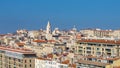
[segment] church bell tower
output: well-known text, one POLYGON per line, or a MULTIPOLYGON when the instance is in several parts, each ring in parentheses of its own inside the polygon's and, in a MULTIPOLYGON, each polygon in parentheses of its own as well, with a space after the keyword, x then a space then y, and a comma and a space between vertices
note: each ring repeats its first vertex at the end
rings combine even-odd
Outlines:
POLYGON ((49 20, 48 23, 46 27, 46 33, 49 34, 51 33, 51 26, 49 20))
POLYGON ((48 20, 48 23, 46 27, 46 38, 47 40, 51 40, 52 39, 51 28, 50 22, 48 20))

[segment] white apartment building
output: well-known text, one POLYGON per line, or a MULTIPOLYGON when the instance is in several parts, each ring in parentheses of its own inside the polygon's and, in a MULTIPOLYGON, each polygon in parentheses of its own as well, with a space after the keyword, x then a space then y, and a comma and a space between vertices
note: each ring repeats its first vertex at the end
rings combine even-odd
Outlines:
POLYGON ((47 59, 41 58, 36 58, 35 61, 35 68, 68 68, 68 65, 59 63, 58 62, 47 59))

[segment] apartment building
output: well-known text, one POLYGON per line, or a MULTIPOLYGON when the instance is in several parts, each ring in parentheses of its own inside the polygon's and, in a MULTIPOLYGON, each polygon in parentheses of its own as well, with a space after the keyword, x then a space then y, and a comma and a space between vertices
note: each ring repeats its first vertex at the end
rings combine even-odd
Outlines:
POLYGON ((114 32, 112 34, 115 39, 120 39, 120 30, 114 30, 114 32))
POLYGON ((85 37, 90 38, 111 38, 113 33, 113 31, 111 30, 107 30, 95 29, 85 29, 80 31, 85 37))
POLYGON ((119 62, 120 64, 120 41, 118 40, 119 41, 111 40, 102 40, 98 39, 100 40, 96 39, 82 39, 78 41, 78 44, 76 49, 76 53, 81 55, 81 57, 78 62, 78 66, 80 66, 80 67, 81 68, 81 65, 83 67, 87 67, 91 66, 91 68, 93 67, 100 68, 112 68, 118 66, 120 66, 119 62))
POLYGON ((36 58, 35 61, 35 68, 68 68, 68 65, 66 64, 59 63, 56 61, 54 61, 49 59, 43 58, 36 58))
POLYGON ((30 50, 26 49, 18 49, 9 47, 1 46, 0 47, 0 68, 35 68, 35 62, 36 54, 30 50))

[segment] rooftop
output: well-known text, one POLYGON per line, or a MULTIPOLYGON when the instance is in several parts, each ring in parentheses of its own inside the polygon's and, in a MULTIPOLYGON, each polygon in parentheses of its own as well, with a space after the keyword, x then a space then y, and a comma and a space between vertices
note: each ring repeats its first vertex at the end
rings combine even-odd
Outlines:
POLYGON ((97 39, 82 39, 77 41, 79 42, 78 43, 82 42, 86 42, 89 43, 87 42, 92 43, 100 43, 113 44, 120 44, 120 40, 109 40, 97 39))
POLYGON ((85 56, 82 58, 94 58, 104 60, 114 60, 112 61, 120 59, 120 57, 115 57, 113 58, 109 57, 107 58, 100 56, 99 57, 90 55, 89 56, 85 56))
POLYGON ((108 63, 104 63, 91 61, 83 60, 79 60, 78 63, 88 64, 100 66, 104 66, 109 65, 108 63))
POLYGON ((25 54, 36 54, 34 52, 28 49, 22 48, 15 48, 8 46, 0 46, 0 50, 2 50, 14 52, 25 54))

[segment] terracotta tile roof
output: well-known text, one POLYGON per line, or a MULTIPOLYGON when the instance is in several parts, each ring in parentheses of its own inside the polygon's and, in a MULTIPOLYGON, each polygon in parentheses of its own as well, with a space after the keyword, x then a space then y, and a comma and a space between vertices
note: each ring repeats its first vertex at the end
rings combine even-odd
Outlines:
POLYGON ((33 42, 42 43, 46 43, 48 41, 44 40, 33 40, 33 42))
POLYGON ((120 66, 113 66, 113 68, 120 68, 120 66))
POLYGON ((49 59, 40 57, 36 59, 41 60, 47 60, 51 61, 51 59, 49 59))
POLYGON ((69 67, 76 68, 76 64, 70 64, 69 67))
POLYGON ((47 57, 52 59, 53 58, 53 54, 48 54, 47 57))
POLYGON ((104 63, 91 61, 83 60, 79 60, 78 63, 87 64, 89 64, 99 66, 103 66, 110 65, 108 63, 104 63))
POLYGON ((19 46, 24 46, 26 44, 24 43, 15 43, 19 46))
POLYGON ((66 60, 61 63, 63 64, 69 64, 71 62, 68 60, 66 60))
POLYGON ((15 48, 3 46, 0 46, 0 50, 2 50, 14 52, 25 54, 36 54, 34 52, 28 49, 22 48, 15 48))
POLYGON ((54 40, 48 40, 48 42, 57 42, 54 40))
POLYGON ((79 42, 78 43, 82 42, 86 42, 89 43, 87 42, 94 43, 102 43, 115 44, 120 44, 120 40, 107 40, 95 39, 82 39, 77 41, 79 42))

